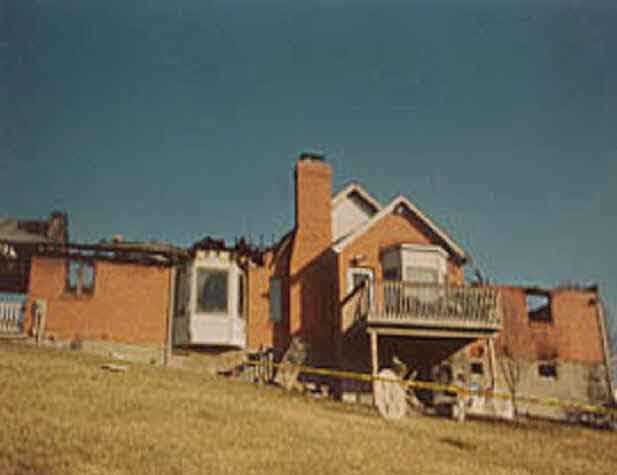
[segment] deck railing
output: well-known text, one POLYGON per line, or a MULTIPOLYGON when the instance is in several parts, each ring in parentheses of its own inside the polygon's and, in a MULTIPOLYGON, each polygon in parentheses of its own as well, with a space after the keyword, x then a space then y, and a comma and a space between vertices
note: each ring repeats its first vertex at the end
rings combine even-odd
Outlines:
POLYGON ((23 303, 18 301, 4 300, 0 300, 0 334, 20 333, 23 317, 23 303))
POLYGON ((461 327, 500 330, 502 321, 499 293, 496 289, 488 287, 452 286, 413 283, 398 281, 383 281, 374 283, 374 297, 368 312, 368 323, 380 324, 433 326, 457 328, 461 327))

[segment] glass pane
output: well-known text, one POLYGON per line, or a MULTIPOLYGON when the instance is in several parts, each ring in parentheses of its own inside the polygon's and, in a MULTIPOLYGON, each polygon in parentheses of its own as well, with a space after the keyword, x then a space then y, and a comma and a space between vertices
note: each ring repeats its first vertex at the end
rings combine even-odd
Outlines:
POLYGON ((438 283, 438 275, 437 271, 433 269, 412 267, 406 267, 406 280, 410 282, 419 283, 434 284, 438 283))
POLYGON ((82 290, 92 290, 94 287, 94 264, 87 262, 83 262, 82 286, 82 290))
POLYGON ((228 272, 223 270, 201 269, 197 269, 197 312, 204 313, 227 313, 227 292, 228 272))
POLYGON ((406 277, 406 281, 415 284, 422 284, 416 287, 411 287, 405 288, 405 296, 408 298, 412 298, 424 303, 431 302, 435 300, 439 296, 438 289, 432 286, 439 283, 438 274, 436 269, 425 268, 409 266, 405 268, 406 277))
POLYGON ((68 285, 70 289, 76 289, 79 276, 79 271, 80 265, 79 261, 70 260, 68 263, 68 285))

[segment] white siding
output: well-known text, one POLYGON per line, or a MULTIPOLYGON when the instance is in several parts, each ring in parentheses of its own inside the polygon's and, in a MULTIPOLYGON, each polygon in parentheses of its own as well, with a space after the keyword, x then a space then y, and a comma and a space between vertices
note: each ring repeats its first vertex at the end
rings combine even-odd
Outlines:
POLYGON ((332 210, 332 230, 333 240, 336 241, 340 238, 350 233, 362 225, 367 221, 375 214, 374 210, 363 201, 360 197, 355 194, 351 193, 339 204, 332 210))

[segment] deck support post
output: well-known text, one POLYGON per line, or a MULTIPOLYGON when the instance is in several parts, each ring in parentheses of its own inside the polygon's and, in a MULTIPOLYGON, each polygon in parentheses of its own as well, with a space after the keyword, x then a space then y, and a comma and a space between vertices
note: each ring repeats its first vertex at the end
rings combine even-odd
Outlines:
MULTIPOLYGON (((371 363, 372 377, 375 378, 377 377, 379 371, 378 358, 378 333, 374 330, 370 332, 371 356, 371 363)), ((378 382, 374 378, 372 382, 373 396, 373 403, 377 404, 376 384, 377 386, 378 382)))

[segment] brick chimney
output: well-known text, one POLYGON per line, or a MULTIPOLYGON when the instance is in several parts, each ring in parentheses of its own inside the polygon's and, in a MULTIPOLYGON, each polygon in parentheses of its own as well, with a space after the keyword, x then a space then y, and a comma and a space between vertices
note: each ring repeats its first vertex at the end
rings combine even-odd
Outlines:
POLYGON ((330 247, 332 239, 331 198, 332 194, 332 170, 330 165, 319 155, 305 153, 300 156, 295 168, 295 234, 289 268, 291 280, 290 291, 289 326, 290 335, 299 335, 311 345, 317 336, 315 332, 321 318, 325 317, 321 304, 326 301, 324 294, 331 285, 323 265, 325 251, 330 247))
POLYGON ((301 263, 309 261, 323 252, 331 244, 332 238, 331 200, 332 192, 332 168, 320 155, 305 153, 300 156, 296 166, 295 175, 295 188, 296 242, 294 247, 300 255, 296 256, 301 263))

